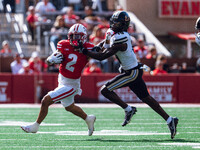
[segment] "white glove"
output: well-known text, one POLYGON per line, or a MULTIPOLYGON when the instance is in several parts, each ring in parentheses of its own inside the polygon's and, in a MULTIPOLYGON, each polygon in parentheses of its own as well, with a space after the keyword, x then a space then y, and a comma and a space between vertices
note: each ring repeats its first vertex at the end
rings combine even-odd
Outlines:
POLYGON ((196 35, 195 40, 195 41, 200 47, 200 32, 196 34, 194 35, 196 35))
POLYGON ((113 35, 114 35, 114 31, 110 28, 109 28, 106 33, 106 39, 103 46, 105 48, 110 48, 110 40, 113 35))
POLYGON ((63 60, 63 54, 61 52, 57 51, 56 51, 50 55, 47 59, 47 62, 51 64, 60 64, 63 60))
POLYGON ((114 35, 114 31, 110 28, 109 28, 106 33, 106 40, 110 40, 113 35, 114 35))
POLYGON ((142 69, 146 72, 147 72, 151 71, 150 67, 144 64, 142 67, 139 68, 142 69))

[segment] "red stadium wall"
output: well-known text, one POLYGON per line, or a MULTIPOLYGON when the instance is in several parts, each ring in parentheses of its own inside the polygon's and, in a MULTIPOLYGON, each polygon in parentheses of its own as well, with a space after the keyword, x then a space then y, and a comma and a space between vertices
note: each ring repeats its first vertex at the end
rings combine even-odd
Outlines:
MULTIPOLYGON (((44 95, 46 95, 49 91, 54 89, 57 85, 57 74, 28 75, 14 75, 7 73, 2 73, 0 76, 0 103, 39 103, 44 95), (39 94, 38 90, 42 91, 39 94)), ((200 103, 200 91, 199 93, 200 85, 200 74, 167 74, 169 75, 156 76, 144 75, 144 79, 147 85, 148 90, 153 97, 160 102, 165 103, 200 103)), ((75 96, 75 101, 79 103, 104 103, 109 101, 100 94, 100 90, 101 86, 105 84, 108 80, 112 79, 116 74, 94 74, 92 75, 82 76, 81 83, 81 87, 83 91, 82 96, 75 96)), ((115 90, 124 101, 129 102, 141 102, 134 93, 130 91, 127 87, 115 90)))
POLYGON ((12 75, 10 74, 1 74, 0 77, 0 102, 4 102, 7 103, 11 102, 12 98, 13 98, 12 95, 12 90, 13 92, 12 87, 12 75))
POLYGON ((180 75, 178 79, 179 86, 178 91, 179 95, 179 99, 181 103, 186 103, 190 102, 195 103, 200 103, 200 75, 195 74, 193 75, 180 75))

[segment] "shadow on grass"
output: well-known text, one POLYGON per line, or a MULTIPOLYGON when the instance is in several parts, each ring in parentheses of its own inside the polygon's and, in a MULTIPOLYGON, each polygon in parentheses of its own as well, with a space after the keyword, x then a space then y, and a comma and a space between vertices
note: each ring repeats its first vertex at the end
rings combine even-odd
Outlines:
POLYGON ((152 143, 153 142, 157 143, 158 142, 192 142, 190 143, 194 142, 192 143, 198 142, 193 140, 178 139, 172 139, 174 140, 170 139, 141 139, 127 140, 119 140, 121 139, 117 140, 111 140, 107 139, 95 138, 97 139, 93 139, 81 140, 84 141, 91 141, 106 142, 141 142, 141 143, 145 142, 149 143, 148 142, 152 143))

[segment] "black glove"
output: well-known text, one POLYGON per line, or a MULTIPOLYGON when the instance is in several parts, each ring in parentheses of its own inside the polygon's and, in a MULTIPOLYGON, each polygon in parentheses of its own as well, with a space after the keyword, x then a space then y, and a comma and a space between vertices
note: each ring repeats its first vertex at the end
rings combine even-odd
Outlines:
POLYGON ((81 51, 85 56, 88 52, 89 51, 85 48, 82 48, 81 51))
POLYGON ((92 49, 92 51, 97 52, 98 52, 102 49, 101 48, 100 46, 94 46, 92 49))

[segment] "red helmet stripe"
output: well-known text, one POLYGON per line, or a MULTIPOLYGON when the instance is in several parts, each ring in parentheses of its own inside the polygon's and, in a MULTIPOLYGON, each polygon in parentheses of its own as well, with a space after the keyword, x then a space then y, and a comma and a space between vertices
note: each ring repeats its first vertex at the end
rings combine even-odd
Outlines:
POLYGON ((79 24, 77 26, 77 31, 78 33, 79 24))
POLYGON ((75 32, 76 26, 75 24, 74 30, 75 32))

